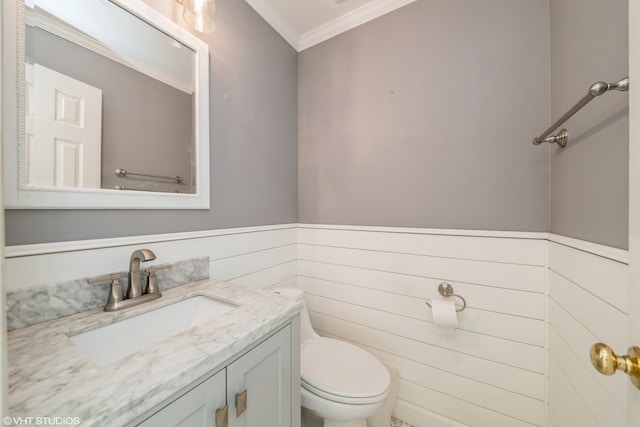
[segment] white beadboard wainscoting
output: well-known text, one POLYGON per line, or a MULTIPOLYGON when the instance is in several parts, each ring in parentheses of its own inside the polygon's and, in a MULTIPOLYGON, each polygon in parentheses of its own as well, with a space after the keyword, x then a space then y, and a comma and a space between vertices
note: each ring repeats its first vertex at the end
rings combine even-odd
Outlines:
POLYGON ((604 257, 556 243, 549 242, 549 396, 549 427, 610 427, 627 425, 626 416, 628 377, 620 373, 613 376, 600 375, 590 364, 589 353, 590 346, 597 342, 608 343, 617 354, 625 354, 629 346, 627 310, 628 304, 628 263, 623 256, 604 257))
POLYGON ((445 419, 476 427, 543 426, 545 414, 545 288, 547 235, 543 233, 484 233, 495 237, 436 234, 426 230, 331 228, 301 225, 299 237, 299 286, 303 288, 314 326, 323 334, 350 341, 362 346, 387 363, 399 369, 401 376, 395 415, 417 427, 457 425, 445 419), (467 302, 467 309, 458 314, 459 324, 455 336, 437 335, 432 321, 431 311, 424 302, 440 296, 436 289, 441 282, 448 282, 467 302))
POLYGON ((153 263, 159 264, 193 258, 208 256, 210 261, 210 277, 257 288, 285 285, 295 286, 297 273, 297 224, 255 227, 132 237, 5 247, 4 282, 5 291, 19 290, 82 278, 87 278, 127 270, 131 253, 136 249, 145 248, 153 251, 157 258, 153 263))
POLYGON ((598 374, 590 365, 588 350, 592 344, 602 340, 621 353, 627 349, 627 308, 628 252, 547 233, 505 232, 288 224, 280 225, 9 247, 5 249, 4 284, 8 292, 127 270, 130 255, 135 249, 148 248, 157 254, 156 264, 206 256, 210 258, 210 277, 258 288, 296 285, 304 289, 313 324, 320 334, 346 340, 361 346, 401 372, 395 416, 417 427, 471 426, 476 427, 515 427, 524 426, 574 427, 592 426, 609 427, 625 425, 626 375, 607 377, 598 374), (456 335, 437 335, 426 300, 440 297, 436 289, 441 282, 448 282, 467 300, 468 308, 460 314, 456 335))
POLYGON ((547 426, 552 427, 625 426, 626 375, 607 377, 596 372, 590 365, 589 347, 599 340, 622 352, 628 347, 627 336, 628 255, 626 251, 546 233, 518 233, 362 227, 301 225, 299 235, 299 285, 304 289, 314 325, 322 334, 350 341, 366 348, 386 363, 397 366, 402 376, 394 415, 418 427, 433 427, 466 425, 477 427, 547 426), (436 286, 443 281, 451 284, 458 293, 466 298, 468 306, 459 316, 459 326, 455 336, 440 336, 435 332, 430 311, 423 302, 438 295, 436 286))

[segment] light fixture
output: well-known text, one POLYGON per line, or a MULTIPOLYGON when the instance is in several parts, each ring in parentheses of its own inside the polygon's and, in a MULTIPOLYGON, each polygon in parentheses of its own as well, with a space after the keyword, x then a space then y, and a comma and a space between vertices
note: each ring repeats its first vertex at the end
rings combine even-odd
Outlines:
POLYGON ((215 0, 182 0, 183 6, 183 17, 186 23, 190 25, 196 31, 204 33, 209 33, 215 30, 214 16, 215 10, 215 0))

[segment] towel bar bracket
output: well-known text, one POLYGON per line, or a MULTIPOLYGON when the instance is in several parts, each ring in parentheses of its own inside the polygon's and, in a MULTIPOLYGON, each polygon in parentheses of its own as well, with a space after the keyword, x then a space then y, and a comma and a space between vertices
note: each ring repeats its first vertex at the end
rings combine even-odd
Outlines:
POLYGON ((534 145, 539 145, 546 142, 551 144, 556 143, 561 147, 565 147, 567 143, 568 139, 568 133, 566 129, 562 129, 558 134, 549 136, 541 140, 534 140, 534 145))

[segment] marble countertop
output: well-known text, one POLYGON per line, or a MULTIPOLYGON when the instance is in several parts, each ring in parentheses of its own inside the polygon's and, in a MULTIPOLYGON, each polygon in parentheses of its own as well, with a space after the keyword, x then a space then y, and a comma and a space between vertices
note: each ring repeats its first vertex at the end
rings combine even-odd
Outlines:
POLYGON ((108 313, 98 309, 10 331, 8 335, 9 389, 9 415, 16 417, 77 417, 83 426, 123 425, 145 413, 193 382, 216 369, 224 367, 224 363, 297 314, 302 306, 302 302, 289 300, 269 291, 257 291, 233 284, 211 280, 205 280, 165 291, 160 299, 121 311, 108 313), (67 336, 108 324, 197 295, 204 295, 237 305, 236 309, 107 366, 99 367, 89 360, 82 351, 73 344, 67 336))

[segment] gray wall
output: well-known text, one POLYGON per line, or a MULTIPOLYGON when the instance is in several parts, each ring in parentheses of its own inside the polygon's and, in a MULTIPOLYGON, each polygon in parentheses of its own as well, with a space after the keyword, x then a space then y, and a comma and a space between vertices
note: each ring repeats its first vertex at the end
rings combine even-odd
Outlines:
POLYGON ((628 95, 615 92, 596 99, 566 124, 571 136, 568 148, 535 147, 529 142, 584 94, 588 86, 596 80, 614 81, 627 74, 627 0, 596 1, 568 0, 540 0, 421 0, 298 54, 241 0, 218 0, 216 33, 202 37, 211 45, 212 207, 210 211, 112 211, 8 210, 6 239, 9 245, 292 222, 482 229, 547 231, 622 248, 627 248, 628 136, 628 95))
MULTIPOLYGON (((569 132, 569 143, 565 149, 553 148, 551 160, 551 232, 624 249, 628 247, 628 98, 628 93, 613 92, 605 94, 594 100, 565 124, 569 132)), ((580 0, 551 0, 551 102, 552 120, 556 120, 583 96, 591 84, 598 81, 612 82, 628 75, 628 21, 627 0, 588 1, 580 0)))
POLYGON ((420 0, 299 54, 299 218, 301 222, 438 228, 545 231, 549 229, 549 176, 548 147, 534 147, 530 141, 549 122, 549 2, 537 0, 420 0))
POLYGON ((6 244, 11 245, 112 237, 297 222, 297 53, 242 0, 217 0, 216 32, 199 36, 210 44, 211 87, 211 210, 162 210, 144 211, 120 210, 6 210, 6 244))
POLYGON ((172 192, 177 191, 193 193, 192 181, 193 167, 193 96, 121 64, 36 27, 27 27, 27 60, 54 70, 102 90, 102 134, 101 187, 112 189, 118 185, 172 192), (183 184, 173 184, 167 180, 127 178, 117 177, 114 172, 118 167, 131 172, 164 176, 183 176, 183 184))

